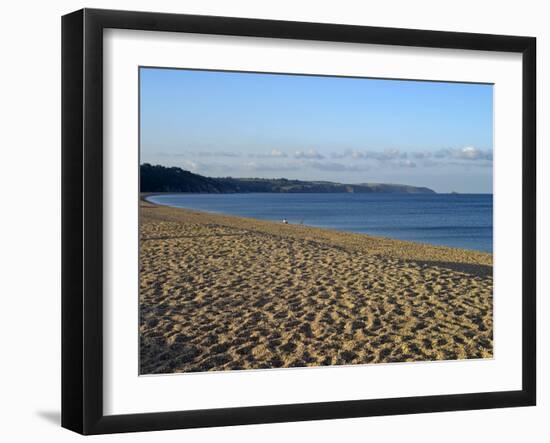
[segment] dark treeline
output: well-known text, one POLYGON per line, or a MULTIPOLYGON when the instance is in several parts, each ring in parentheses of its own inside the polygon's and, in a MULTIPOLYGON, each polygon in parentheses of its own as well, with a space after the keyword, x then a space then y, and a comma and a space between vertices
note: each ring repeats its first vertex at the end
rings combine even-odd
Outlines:
POLYGON ((239 178, 226 177, 222 178, 211 178, 192 173, 177 167, 167 167, 145 163, 140 166, 140 192, 152 193, 159 192, 221 193, 243 193, 258 192, 281 193, 376 193, 433 193, 434 191, 428 188, 404 185, 371 183, 357 184, 345 184, 322 181, 307 181, 283 179, 239 178))

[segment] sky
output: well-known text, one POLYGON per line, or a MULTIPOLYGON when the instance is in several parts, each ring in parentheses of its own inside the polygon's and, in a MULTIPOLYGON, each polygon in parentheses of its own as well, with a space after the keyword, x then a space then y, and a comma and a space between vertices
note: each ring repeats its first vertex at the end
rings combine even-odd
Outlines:
POLYGON ((395 183, 429 187, 437 192, 492 193, 493 137, 493 85, 479 84, 317 76, 151 68, 140 68, 140 162, 178 167, 209 177, 252 177, 334 181, 342 183, 395 183))

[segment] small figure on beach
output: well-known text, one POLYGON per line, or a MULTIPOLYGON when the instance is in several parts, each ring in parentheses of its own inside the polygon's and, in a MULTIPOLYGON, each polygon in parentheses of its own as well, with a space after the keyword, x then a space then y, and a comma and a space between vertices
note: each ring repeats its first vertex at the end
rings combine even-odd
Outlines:
POLYGON ((282 223, 284 224, 288 224, 288 222, 286 218, 283 218, 282 223))

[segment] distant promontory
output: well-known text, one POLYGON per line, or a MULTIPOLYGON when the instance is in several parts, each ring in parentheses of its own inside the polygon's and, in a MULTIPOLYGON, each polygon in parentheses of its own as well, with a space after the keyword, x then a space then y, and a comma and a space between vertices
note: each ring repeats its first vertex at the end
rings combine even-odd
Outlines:
POLYGON ((366 183, 354 184, 347 184, 324 181, 313 181, 293 180, 282 178, 273 179, 255 178, 234 178, 230 177, 216 178, 207 177, 187 171, 177 167, 167 167, 145 163, 140 166, 140 192, 154 193, 161 192, 178 193, 182 192, 191 193, 250 193, 254 192, 267 193, 406 193, 415 194, 436 192, 428 188, 397 184, 366 183))

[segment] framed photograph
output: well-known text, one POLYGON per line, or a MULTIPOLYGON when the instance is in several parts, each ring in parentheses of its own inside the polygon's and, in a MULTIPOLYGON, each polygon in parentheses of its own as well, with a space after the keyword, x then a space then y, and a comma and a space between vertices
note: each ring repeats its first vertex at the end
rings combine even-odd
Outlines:
POLYGON ((83 434, 93 434, 536 405, 535 287, 535 130, 535 38, 236 18, 83 9, 62 18, 62 271, 62 426, 83 434))

